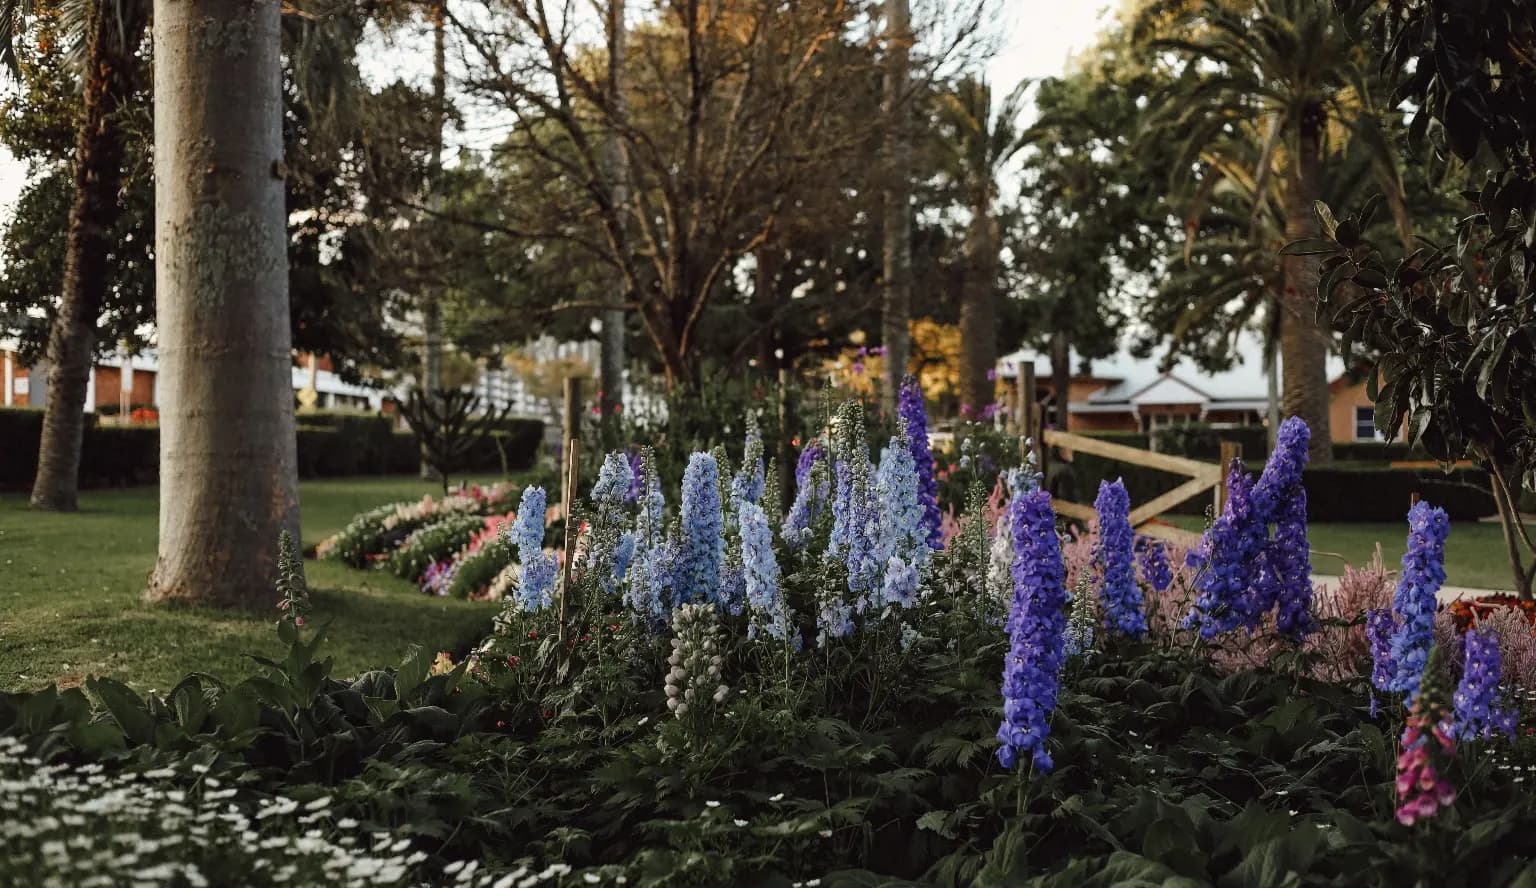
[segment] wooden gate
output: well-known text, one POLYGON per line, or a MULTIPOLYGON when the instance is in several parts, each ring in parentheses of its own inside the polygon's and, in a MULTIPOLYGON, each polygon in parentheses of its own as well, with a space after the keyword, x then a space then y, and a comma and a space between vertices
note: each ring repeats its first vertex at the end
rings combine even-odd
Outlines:
MULTIPOLYGON (((1222 509, 1224 490, 1224 468, 1241 451, 1234 442, 1222 442, 1222 461, 1214 464, 1149 451, 1082 435, 1048 429, 1039 436, 1045 445, 1093 455, 1189 477, 1188 481, 1132 509, 1129 518, 1137 533, 1190 547, 1198 545, 1200 534, 1165 524, 1152 523, 1159 515, 1186 501, 1214 488, 1216 511, 1222 509)), ((1085 521, 1093 520, 1095 512, 1092 506, 1058 499, 1052 502, 1058 514, 1085 521)))
MULTIPOLYGON (((1130 510, 1130 522, 1138 533, 1192 548, 1200 542, 1200 534, 1153 521, 1171 508, 1214 488, 1216 514, 1220 513, 1224 504, 1226 467, 1241 455, 1241 446, 1234 442, 1221 441, 1220 461, 1214 464, 1153 452, 1083 435, 1052 429, 1042 429, 1042 407, 1035 399, 1035 374, 1032 363, 1021 368, 1016 404, 1029 405, 1018 412, 1022 415, 1021 432, 1032 441, 1041 470, 1045 470, 1050 447, 1085 453, 1188 477, 1188 481, 1130 510)), ((1058 514, 1086 522, 1096 518, 1093 506, 1053 498, 1053 506, 1058 514)))

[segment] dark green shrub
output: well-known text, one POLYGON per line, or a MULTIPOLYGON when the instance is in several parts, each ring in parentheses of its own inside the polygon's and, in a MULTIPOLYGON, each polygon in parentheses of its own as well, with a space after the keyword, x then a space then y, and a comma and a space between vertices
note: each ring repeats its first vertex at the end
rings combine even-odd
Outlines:
POLYGON ((1241 445, 1243 454, 1249 459, 1265 456, 1269 450, 1267 430, 1264 426, 1245 426, 1226 428, 1217 428, 1200 422, 1160 427, 1152 432, 1151 438, 1157 452, 1201 460, 1219 460, 1221 443, 1228 441, 1241 445))
MULTIPOLYGON (((1313 521, 1358 522, 1389 522, 1402 520, 1409 506, 1410 494, 1415 493, 1443 508, 1453 521, 1474 520, 1497 512, 1486 471, 1462 466, 1448 474, 1437 468, 1393 468, 1377 462, 1363 463, 1336 463, 1327 467, 1310 467, 1303 476, 1308 492, 1308 518, 1313 521)), ((1186 481, 1185 477, 1080 452, 1072 459, 1072 490, 1062 492, 1078 502, 1092 502, 1100 480, 1124 479, 1133 504, 1146 502, 1186 481)), ((1174 514, 1199 515, 1213 503, 1213 494, 1201 494, 1171 510, 1174 514)), ((1250 472, 1262 471, 1262 459, 1247 459, 1250 472)))
MULTIPOLYGON (((412 473, 419 465, 419 449, 412 434, 395 431, 391 418, 368 414, 332 412, 299 415, 297 431, 297 459, 300 478, 412 473)), ((85 488, 154 483, 158 477, 158 425, 97 426, 95 414, 89 414, 82 446, 80 485, 85 488)), ((0 408, 0 490, 26 490, 35 476, 43 412, 34 408, 0 408)), ((522 471, 536 463, 545 428, 540 420, 510 419, 469 454, 469 471, 481 472, 522 471)))

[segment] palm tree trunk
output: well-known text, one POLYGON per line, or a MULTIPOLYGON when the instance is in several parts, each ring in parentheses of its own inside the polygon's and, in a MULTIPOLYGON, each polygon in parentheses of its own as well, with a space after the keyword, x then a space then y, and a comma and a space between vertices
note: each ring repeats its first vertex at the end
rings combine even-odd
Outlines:
MULTIPOLYGON (((600 410, 605 446, 617 446, 617 423, 622 405, 626 339, 626 313, 622 305, 627 299, 623 273, 616 266, 608 298, 621 306, 603 311, 600 363, 600 410)), ((608 87, 614 118, 621 123, 625 118, 625 97, 623 91, 626 37, 624 0, 610 0, 608 9, 610 54, 608 87)), ((621 217, 628 198, 628 166, 623 141, 616 132, 609 132, 606 148, 611 198, 621 217)))
POLYGON ((885 139, 886 163, 883 208, 883 276, 882 344, 885 350, 881 386, 882 408, 887 416, 894 416, 900 383, 906 372, 910 353, 911 267, 910 169, 911 165, 910 107, 907 94, 909 89, 909 55, 912 41, 909 0, 885 0, 887 57, 883 88, 887 131, 885 139))
POLYGON ((264 609, 272 606, 278 535, 284 528, 299 539, 283 170, 280 4, 195 0, 156 0, 153 17, 155 118, 156 270, 160 400, 160 517, 158 558, 149 582, 148 599, 264 609))
MULTIPOLYGON (((434 138, 430 159, 430 178, 428 203, 436 207, 441 197, 442 156, 444 144, 444 128, 446 121, 446 66, 445 62, 446 0, 436 0, 431 11, 434 35, 433 68, 432 81, 435 122, 434 138)), ((442 388, 442 363, 443 359, 441 306, 436 288, 429 284, 424 313, 424 384, 427 398, 437 399, 442 388)), ((424 480, 439 480, 423 449, 421 457, 419 477, 424 480)))
MULTIPOLYGON (((47 352, 52 371, 39 449, 38 466, 30 501, 33 508, 52 511, 76 511, 86 394, 93 363, 97 324, 110 282, 108 262, 110 247, 107 234, 121 214, 118 200, 125 149, 121 128, 110 121, 130 89, 129 78, 133 67, 132 48, 138 43, 141 32, 113 35, 116 19, 99 3, 92 6, 82 113, 77 135, 74 170, 74 197, 70 218, 60 307, 51 329, 47 352)), ((130 27, 142 29, 142 18, 129 15, 130 27)))
MULTIPOLYGON (((1316 256, 1288 256, 1283 259, 1285 290, 1282 298, 1281 341, 1284 413, 1302 418, 1310 428, 1310 463, 1325 464, 1332 461, 1332 446, 1329 419, 1329 388, 1326 362, 1332 338, 1314 320, 1319 274, 1316 256)), ((1320 192, 1321 138, 1325 115, 1320 105, 1306 108, 1299 123, 1297 157, 1286 196, 1286 232, 1288 241, 1320 236, 1313 206, 1320 192)))
POLYGON ((1070 343, 1066 329, 1059 329, 1052 335, 1052 384, 1053 392, 1052 399, 1055 410, 1055 427, 1063 431, 1068 431, 1071 369, 1070 364, 1070 343))
POLYGON ((961 374, 960 381, 961 415, 976 418, 995 400, 995 387, 991 377, 997 361, 997 328, 994 284, 996 280, 998 256, 996 224, 984 207, 973 208, 973 219, 967 231, 965 250, 966 260, 961 292, 960 321, 961 374))

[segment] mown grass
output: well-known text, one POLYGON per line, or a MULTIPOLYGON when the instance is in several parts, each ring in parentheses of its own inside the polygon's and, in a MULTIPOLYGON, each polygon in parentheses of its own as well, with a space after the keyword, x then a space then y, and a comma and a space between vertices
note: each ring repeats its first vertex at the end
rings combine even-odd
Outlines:
MULTIPOLYGON (((83 493, 81 513, 65 515, 30 512, 21 494, 0 496, 0 689, 35 688, 54 680, 71 685, 91 675, 110 675, 141 689, 166 689, 191 670, 236 677, 250 671, 249 653, 272 655, 278 651, 271 615, 154 607, 141 601, 145 580, 156 555, 157 489, 136 488, 83 493)), ((485 634, 496 606, 424 597, 409 583, 380 572, 352 570, 334 563, 309 561, 307 571, 316 606, 315 621, 330 621, 330 651, 342 675, 397 662, 412 644, 441 649, 461 649, 485 634)), ((312 480, 301 485, 304 542, 308 547, 340 528, 356 513, 384 503, 436 493, 434 487, 409 476, 312 480)), ((1406 524, 1318 524, 1311 526, 1314 569, 1321 574, 1338 574, 1344 562, 1366 564, 1379 540, 1388 565, 1395 567, 1403 552, 1406 524)), ((1511 586, 1499 525, 1464 523, 1453 526, 1446 555, 1449 584, 1501 590, 1511 586)), ((1201 519, 1174 517, 1175 524, 1198 528, 1201 519)))
MULTIPOLYGON (((156 557, 157 488, 83 492, 78 514, 51 514, 30 512, 21 493, 0 498, 0 689, 35 688, 54 681, 73 685, 92 675, 110 675, 140 689, 167 689, 188 672, 203 671, 226 677, 244 675, 252 669, 248 653, 278 654, 273 615, 152 606, 142 600, 143 585, 156 557)), ((315 602, 314 623, 330 623, 328 651, 335 659, 340 676, 398 662, 412 644, 441 649, 461 649, 486 633, 496 605, 424 597, 409 583, 380 572, 352 570, 335 563, 308 561, 305 566, 315 602)), ((304 544, 310 546, 342 527, 358 511, 436 491, 434 486, 409 476, 315 480, 301 483, 304 544)))
MULTIPOLYGON (((1339 575, 1345 563, 1360 566, 1370 563, 1377 542, 1381 543, 1384 563, 1391 569, 1397 570, 1406 545, 1407 523, 1313 523, 1309 528, 1313 569, 1317 574, 1339 575)), ((1460 522, 1452 525, 1446 548, 1447 583, 1451 585, 1500 590, 1512 589, 1513 582, 1501 529, 1498 523, 1460 522)), ((1203 519, 1183 516, 1169 516, 1170 523, 1197 530, 1203 526, 1203 519)))

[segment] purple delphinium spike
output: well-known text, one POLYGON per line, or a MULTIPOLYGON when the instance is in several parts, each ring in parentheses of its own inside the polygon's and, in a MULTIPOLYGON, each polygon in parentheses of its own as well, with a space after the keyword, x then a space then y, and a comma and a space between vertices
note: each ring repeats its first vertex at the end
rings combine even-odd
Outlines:
POLYGON ((788 515, 784 520, 782 532, 785 543, 792 548, 801 548, 810 542, 815 524, 825 509, 830 487, 825 451, 813 443, 804 448, 796 469, 797 491, 788 515))
POLYGON ((1009 509, 1015 554, 1011 570, 1015 594, 1006 626, 1011 640, 1003 675, 1004 719, 998 730, 998 759, 1005 768, 1014 768, 1023 752, 1031 755, 1035 767, 1047 772, 1054 764, 1045 746, 1050 730, 1050 717, 1056 707, 1066 623, 1065 573, 1049 493, 1036 491, 1015 497, 1009 509))
POLYGON ((934 549, 942 548, 941 515, 937 500, 938 488, 928 436, 928 424, 922 392, 916 380, 911 376, 905 376, 899 391, 898 412, 905 426, 909 446, 918 477, 918 493, 924 512, 923 522, 929 546, 934 549))
POLYGON ((1206 533, 1199 548, 1200 572, 1198 581, 1199 597, 1183 625, 1187 627, 1198 626, 1201 637, 1210 638, 1221 632, 1229 631, 1249 621, 1247 594, 1254 562, 1265 548, 1267 531, 1252 499, 1252 478, 1235 459, 1230 468, 1227 498, 1223 513, 1206 533))
POLYGON ((1275 523, 1275 535, 1265 546, 1262 578, 1251 587, 1245 622, 1250 630, 1256 629, 1263 614, 1273 607, 1277 609, 1277 628, 1283 633, 1300 639, 1315 628, 1311 612, 1313 594, 1306 519, 1307 496, 1303 481, 1303 472, 1308 459, 1310 431, 1304 420, 1294 416, 1282 422, 1277 434, 1277 443, 1253 489, 1253 504, 1262 521, 1275 523))
POLYGON ((795 470, 795 477, 797 488, 805 486, 808 481, 813 467, 817 461, 825 458, 827 452, 816 441, 812 440, 806 444, 799 455, 795 470))
POLYGON ((1376 689, 1390 692, 1396 671, 1392 658, 1392 636, 1395 631, 1395 623, 1391 609, 1384 607, 1371 609, 1366 612, 1366 637, 1371 651, 1373 667, 1371 682, 1376 689))
POLYGON ((1445 580, 1444 548, 1450 527, 1445 511, 1422 501, 1410 508, 1408 546, 1402 560, 1402 570, 1392 605, 1397 623, 1391 642, 1391 660, 1396 670, 1392 683, 1392 690, 1403 695, 1410 704, 1418 691, 1420 679, 1434 641, 1433 623, 1437 604, 1436 594, 1445 580))
POLYGON ((1515 714, 1499 702, 1499 686, 1502 676, 1502 659, 1498 636, 1491 631, 1471 627, 1464 635, 1465 650, 1463 673, 1453 697, 1454 711, 1453 736, 1459 739, 1490 738, 1497 733, 1514 740, 1515 714))
POLYGON ((639 500, 645 489, 643 460, 640 449, 631 449, 628 454, 630 470, 630 477, 629 486, 624 498, 626 504, 631 504, 639 500))
POLYGON ((1160 593, 1165 591, 1172 585, 1173 575, 1165 547, 1161 541, 1148 538, 1141 538, 1137 565, 1141 580, 1155 592, 1160 593))
POLYGON ((1147 632, 1142 593, 1134 577, 1134 535, 1129 519, 1130 501, 1123 480, 1101 482, 1094 505, 1100 530, 1097 554, 1104 570, 1100 595, 1106 628, 1138 640, 1147 632))

